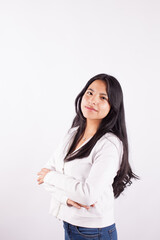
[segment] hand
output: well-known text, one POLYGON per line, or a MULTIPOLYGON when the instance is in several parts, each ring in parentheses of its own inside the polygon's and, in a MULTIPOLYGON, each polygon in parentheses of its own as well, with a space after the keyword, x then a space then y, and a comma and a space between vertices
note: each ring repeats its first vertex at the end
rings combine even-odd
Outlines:
POLYGON ((37 173, 38 176, 39 174, 39 178, 37 180, 39 185, 40 184, 44 183, 44 178, 48 172, 52 171, 51 170, 46 168, 42 168, 40 172, 37 173))
POLYGON ((87 210, 91 207, 90 206, 93 207, 95 206, 95 204, 89 205, 91 206, 84 205, 76 202, 70 199, 67 199, 67 202, 68 206, 73 206, 79 209, 82 207, 86 208, 87 210))

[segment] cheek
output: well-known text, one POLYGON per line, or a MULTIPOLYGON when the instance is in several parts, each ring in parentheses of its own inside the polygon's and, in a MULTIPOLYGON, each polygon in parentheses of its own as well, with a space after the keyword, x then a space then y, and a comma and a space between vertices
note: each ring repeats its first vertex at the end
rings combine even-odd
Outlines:
POLYGON ((85 104, 85 100, 83 96, 81 102, 81 111, 83 109, 85 104))
POLYGON ((110 105, 108 104, 104 104, 101 109, 102 111, 105 115, 109 113, 108 112, 110 111, 110 105))
POLYGON ((86 104, 87 100, 86 96, 84 96, 82 97, 81 106, 83 105, 84 106, 86 104))

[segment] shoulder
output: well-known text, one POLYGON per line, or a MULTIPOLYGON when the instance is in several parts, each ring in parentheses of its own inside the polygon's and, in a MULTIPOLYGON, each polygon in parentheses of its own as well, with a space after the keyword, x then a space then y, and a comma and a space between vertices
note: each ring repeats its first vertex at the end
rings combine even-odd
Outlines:
POLYGON ((97 142, 98 148, 108 149, 107 148, 109 147, 114 149, 118 149, 117 150, 119 153, 123 151, 123 143, 115 134, 110 132, 111 133, 107 133, 102 136, 97 142))
POLYGON ((104 138, 108 141, 109 141, 113 144, 114 144, 117 149, 118 147, 118 149, 122 147, 123 143, 118 136, 117 136, 113 133, 106 133, 104 136, 104 138))
POLYGON ((71 134, 78 130, 79 126, 75 126, 77 127, 73 127, 69 129, 67 133, 70 134, 71 134))
POLYGON ((60 139, 59 144, 63 144, 64 143, 67 141, 69 140, 67 139, 70 139, 75 132, 78 128, 79 127, 75 127, 71 128, 64 133, 60 139))
POLYGON ((111 133, 106 133, 97 141, 94 148, 93 149, 93 161, 96 161, 97 159, 101 159, 108 163, 109 159, 114 159, 119 164, 119 168, 122 161, 123 153, 123 144, 122 142, 115 134, 111 133))
POLYGON ((75 127, 70 128, 68 131, 67 130, 64 136, 63 137, 64 142, 65 141, 71 138, 76 132, 79 126, 75 127))

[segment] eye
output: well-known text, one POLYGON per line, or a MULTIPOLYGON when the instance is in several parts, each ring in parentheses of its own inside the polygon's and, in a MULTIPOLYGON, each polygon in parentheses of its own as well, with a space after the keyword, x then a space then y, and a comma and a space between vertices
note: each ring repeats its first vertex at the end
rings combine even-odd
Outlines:
POLYGON ((90 95, 89 93, 93 94, 91 93, 93 92, 89 91, 86 93, 90 95))
POLYGON ((104 97, 100 97, 104 100, 108 100, 104 97))

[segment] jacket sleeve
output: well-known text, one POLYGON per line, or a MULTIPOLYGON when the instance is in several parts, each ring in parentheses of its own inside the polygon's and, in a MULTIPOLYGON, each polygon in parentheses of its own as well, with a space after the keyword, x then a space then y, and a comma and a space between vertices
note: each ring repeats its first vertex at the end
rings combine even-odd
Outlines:
POLYGON ((102 146, 98 149, 94 155, 93 163, 91 169, 87 178, 82 182, 70 176, 62 174, 53 170, 46 174, 45 179, 44 177, 44 182, 54 186, 61 190, 64 190, 69 198, 75 201, 85 205, 90 205, 95 203, 98 199, 104 192, 107 187, 111 187, 120 165, 120 161, 122 156, 122 142, 119 140, 115 141, 115 137, 113 137, 113 141, 105 138, 105 141, 102 146))
MULTIPOLYGON (((65 191, 61 190, 63 189, 56 188, 56 187, 45 182, 42 184, 45 190, 50 192, 51 194, 52 192, 52 196, 61 203, 68 206, 67 203, 68 196, 67 198, 65 191)), ((42 168, 45 168, 56 171, 55 167, 54 152, 48 161, 42 168)))
POLYGON ((46 184, 48 183, 43 183, 43 186, 45 190, 50 192, 55 199, 61 203, 68 206, 67 201, 68 197, 67 197, 65 192, 63 190, 59 189, 52 185, 46 184))

